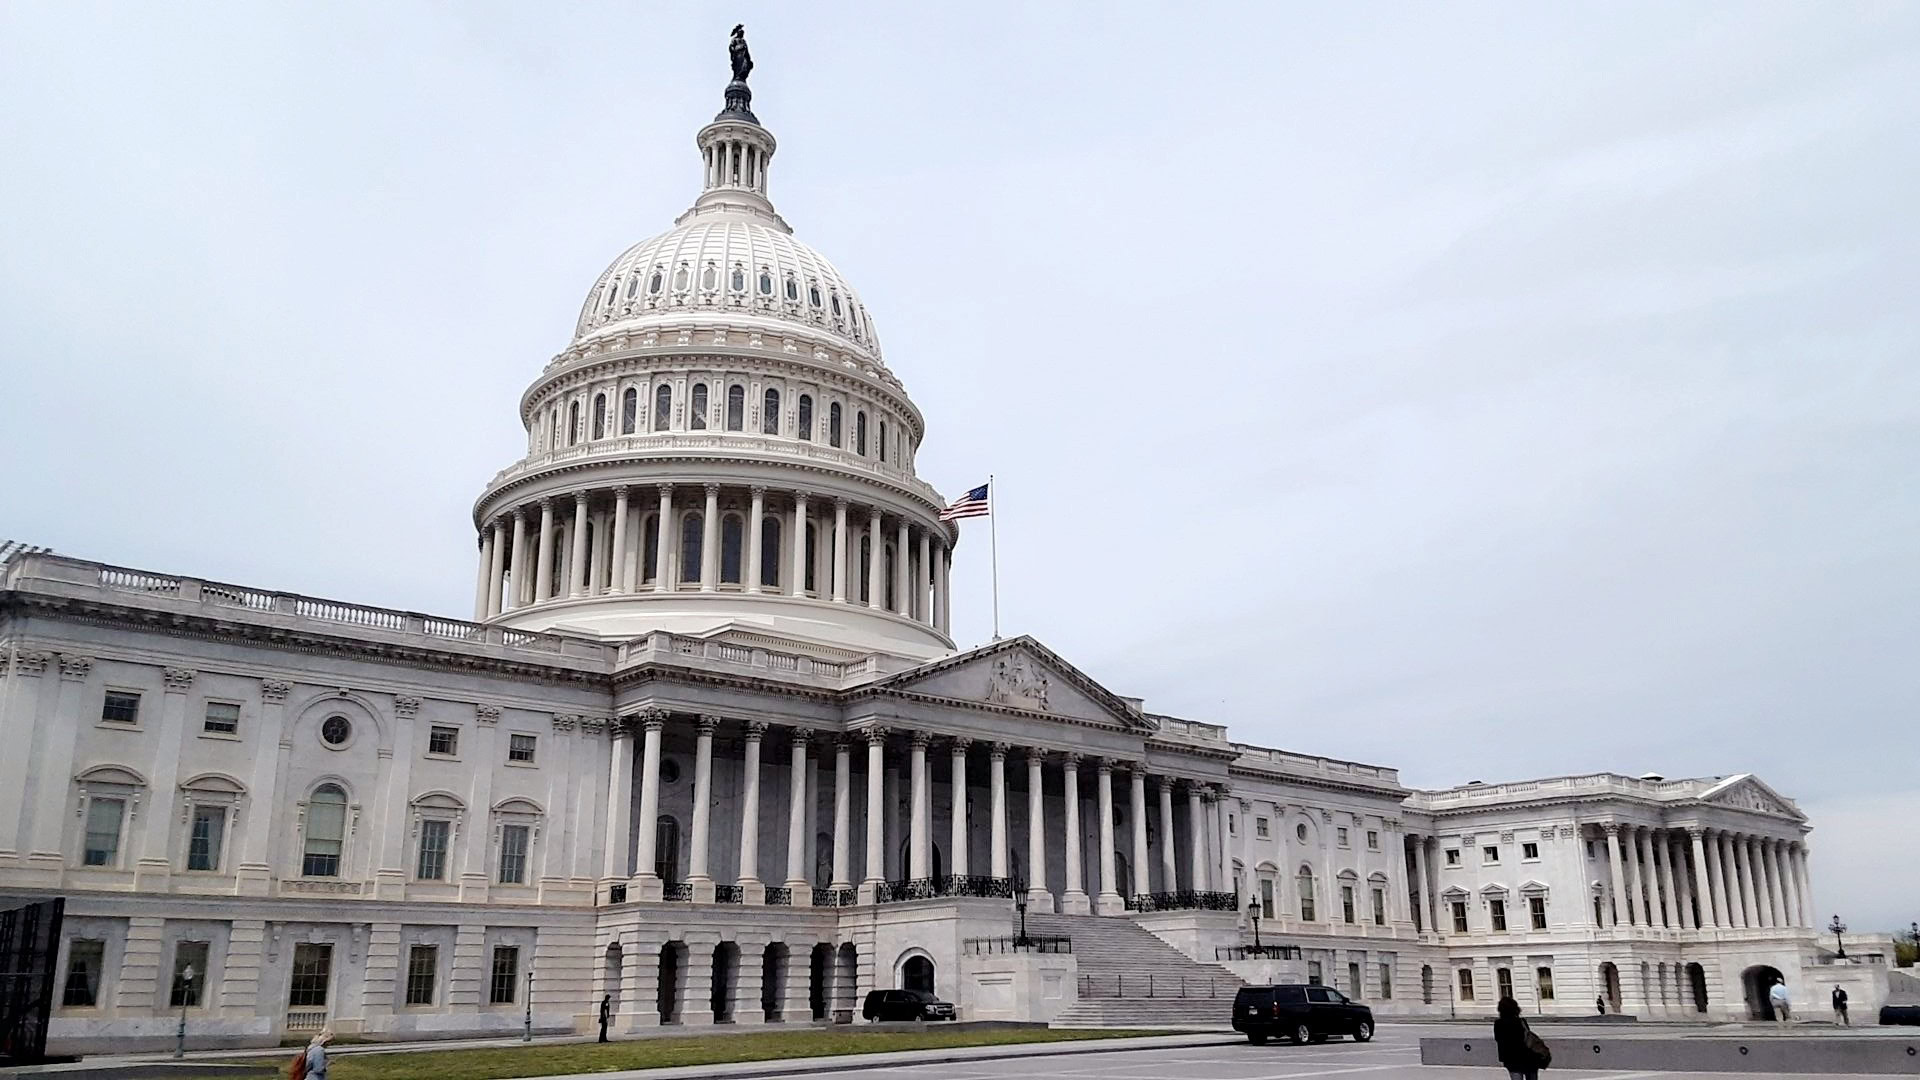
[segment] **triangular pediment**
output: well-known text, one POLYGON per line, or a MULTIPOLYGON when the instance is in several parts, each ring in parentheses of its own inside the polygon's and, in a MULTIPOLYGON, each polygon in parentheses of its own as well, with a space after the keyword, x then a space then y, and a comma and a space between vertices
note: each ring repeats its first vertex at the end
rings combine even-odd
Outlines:
POLYGON ((1156 731, 1158 726, 1104 687, 1028 636, 1004 640, 890 676, 873 685, 878 689, 1056 717, 1060 719, 1146 733, 1156 731))
POLYGON ((1701 794, 1701 800, 1708 804, 1762 813, 1804 821, 1804 815, 1789 801, 1751 774, 1743 774, 1725 779, 1701 794))

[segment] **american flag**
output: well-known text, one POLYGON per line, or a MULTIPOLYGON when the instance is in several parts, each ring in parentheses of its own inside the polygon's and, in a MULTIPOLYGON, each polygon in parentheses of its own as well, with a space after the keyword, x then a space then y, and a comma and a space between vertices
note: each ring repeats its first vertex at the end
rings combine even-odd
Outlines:
POLYGON ((989 486, 984 484, 970 490, 939 513, 939 520, 946 521, 969 517, 984 516, 990 513, 989 486))

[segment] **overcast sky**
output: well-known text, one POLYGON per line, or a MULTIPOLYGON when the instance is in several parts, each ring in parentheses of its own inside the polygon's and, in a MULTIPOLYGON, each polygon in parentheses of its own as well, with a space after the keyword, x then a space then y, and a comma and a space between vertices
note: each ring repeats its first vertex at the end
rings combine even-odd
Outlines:
MULTIPOLYGON (((516 399, 570 335, 585 290, 620 250, 668 226, 698 190, 693 133, 719 109, 728 27, 748 23, 758 115, 780 139, 771 192, 782 213, 862 291, 897 372, 930 422, 919 466, 948 497, 997 474, 1003 631, 1032 633, 1117 691, 1260 743, 1389 764, 1423 787, 1593 771, 1759 775, 1813 814, 1817 903, 1863 929, 1920 919, 1916 714, 1920 649, 1920 4, 1841 3, 1056 5, 72 3, 0 2, 0 534, 105 561, 464 617, 472 608, 472 499, 523 448, 516 399)), ((990 636, 985 522, 969 522, 956 569, 957 637, 975 644, 990 636)))

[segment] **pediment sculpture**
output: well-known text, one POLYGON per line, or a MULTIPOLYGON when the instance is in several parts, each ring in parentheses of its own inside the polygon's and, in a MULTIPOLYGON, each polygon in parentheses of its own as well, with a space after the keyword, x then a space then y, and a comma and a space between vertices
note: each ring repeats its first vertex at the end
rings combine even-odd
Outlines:
POLYGON ((1048 676, 1044 671, 1029 665, 1025 656, 1017 653, 1009 657, 1001 657, 994 660, 985 697, 988 702, 1044 711, 1050 710, 1048 676))

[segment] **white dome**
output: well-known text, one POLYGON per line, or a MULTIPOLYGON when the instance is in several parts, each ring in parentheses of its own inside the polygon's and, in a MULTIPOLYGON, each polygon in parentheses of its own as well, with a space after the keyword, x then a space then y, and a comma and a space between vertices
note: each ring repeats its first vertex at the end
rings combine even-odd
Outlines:
POLYGON ((600 276, 581 309, 575 342, 605 333, 632 329, 662 315, 691 312, 734 314, 792 323, 839 338, 845 344, 878 360, 881 352, 870 316, 849 284, 832 264, 765 215, 732 212, 700 215, 627 250, 600 276))

